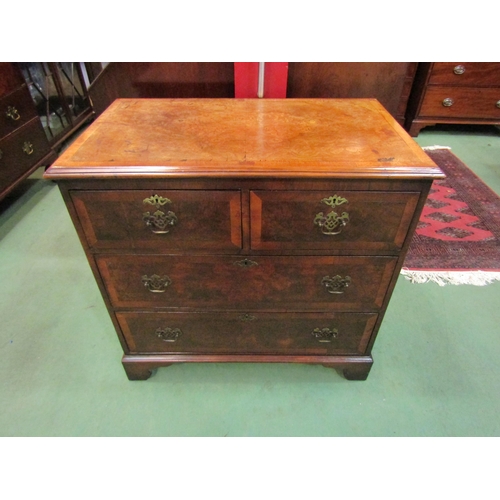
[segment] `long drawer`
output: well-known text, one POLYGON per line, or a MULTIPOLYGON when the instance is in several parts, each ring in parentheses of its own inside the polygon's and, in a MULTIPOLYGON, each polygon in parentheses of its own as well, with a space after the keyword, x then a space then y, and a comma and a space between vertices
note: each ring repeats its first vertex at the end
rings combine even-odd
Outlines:
POLYGON ((125 249, 146 251, 153 250, 157 253, 187 250, 216 250, 220 252, 233 252, 241 247, 242 241, 241 214, 241 196, 239 190, 163 190, 154 192, 145 190, 121 190, 119 191, 72 191, 71 195, 90 247, 96 250, 125 249))
POLYGON ((377 314, 330 313, 326 314, 310 313, 266 313, 262 312, 242 313, 212 312, 182 313, 121 312, 116 315, 131 353, 212 353, 227 354, 231 353, 258 354, 305 354, 318 355, 341 354, 363 354, 377 319, 377 314))
POLYGON ((437 62, 433 64, 428 83, 430 85, 448 85, 477 87, 500 86, 500 63, 479 63, 475 62, 461 63, 437 62))
POLYGON ((111 255, 97 255, 96 261, 112 304, 116 308, 210 308, 246 310, 340 310, 363 311, 378 310, 382 305, 397 259, 393 257, 277 257, 263 256, 244 258, 240 256, 205 256, 111 255))
POLYGON ((478 88, 429 86, 426 91, 422 104, 420 112, 420 116, 424 117, 427 116, 449 118, 461 118, 500 119, 500 87, 496 88, 478 88))
POLYGON ((420 193, 404 192, 355 191, 333 191, 252 191, 250 197, 251 219, 251 248, 258 250, 289 250, 362 251, 368 253, 396 253, 403 246, 420 193))

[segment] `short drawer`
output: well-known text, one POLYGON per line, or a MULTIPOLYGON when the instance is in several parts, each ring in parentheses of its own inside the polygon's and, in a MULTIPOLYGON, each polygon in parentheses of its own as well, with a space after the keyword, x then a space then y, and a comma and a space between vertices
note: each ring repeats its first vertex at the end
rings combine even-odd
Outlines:
POLYGON ((112 305, 117 308, 179 308, 241 310, 253 309, 266 310, 324 311, 329 310, 373 311, 381 307, 398 258, 386 257, 266 257, 217 256, 97 255, 96 261, 106 286, 112 305))
POLYGON ((24 84, 22 87, 0 99, 0 138, 9 134, 37 116, 35 106, 27 88, 24 84))
POLYGON ((377 318, 377 314, 323 313, 266 313, 262 312, 242 313, 215 312, 179 313, 123 312, 116 315, 131 353, 263 354, 314 355, 343 354, 364 354, 377 318))
POLYGON ((179 250, 215 250, 228 253, 241 248, 242 242, 241 213, 241 196, 239 191, 195 190, 166 190, 162 191, 130 190, 116 191, 71 191, 71 196, 90 247, 97 250, 128 249, 166 253, 179 250))
POLYGON ((419 193, 409 192, 355 191, 333 191, 251 191, 251 248, 258 250, 302 250, 345 251, 369 253, 397 253, 404 243, 419 197, 419 193))
POLYGON ((500 88, 479 88, 437 87, 428 87, 425 94, 419 115, 423 117, 427 116, 431 117, 454 118, 500 119, 500 88))
POLYGON ((476 87, 485 86, 500 86, 500 63, 459 63, 439 62, 433 64, 428 84, 433 85, 447 85, 476 87))
POLYGON ((15 181, 25 173, 48 153, 50 149, 40 121, 36 118, 16 131, 0 141, 0 190, 15 181))

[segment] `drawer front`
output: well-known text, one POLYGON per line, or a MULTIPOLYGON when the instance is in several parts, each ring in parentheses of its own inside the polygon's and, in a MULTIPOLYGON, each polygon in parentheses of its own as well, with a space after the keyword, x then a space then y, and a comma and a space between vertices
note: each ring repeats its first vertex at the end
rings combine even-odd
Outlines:
POLYGON ((0 97, 8 93, 24 83, 21 73, 16 66, 15 63, 7 62, 0 62, 0 97))
POLYGON ((331 313, 326 314, 310 313, 229 313, 225 312, 197 313, 168 313, 128 312, 116 314, 131 353, 186 353, 209 354, 283 354, 294 355, 363 354, 365 350, 377 318, 376 314, 331 313))
POLYGON ((391 257, 268 257, 216 256, 98 255, 96 261, 107 288, 112 305, 117 308, 209 308, 245 310, 249 309, 272 310, 318 311, 333 310, 368 311, 378 310, 381 306, 397 260, 391 257))
POLYGON ((241 215, 241 196, 239 191, 168 190, 155 192, 143 190, 121 190, 119 191, 72 191, 71 196, 85 233, 89 246, 97 250, 125 249, 150 250, 156 253, 166 253, 178 250, 215 250, 229 253, 241 248, 242 240, 241 215))
POLYGON ((428 87, 421 107, 420 116, 424 116, 450 118, 459 118, 500 119, 500 88, 480 88, 428 87))
POLYGON ((6 96, 0 100, 0 137, 7 135, 37 116, 34 104, 26 86, 22 86, 22 87, 6 96))
POLYGON ((433 85, 449 85, 478 87, 479 86, 500 86, 500 63, 441 63, 435 63, 434 62, 428 84, 433 85))
POLYGON ((274 250, 286 249, 291 250, 355 251, 366 253, 397 253, 404 243, 420 193, 367 191, 288 191, 284 192, 270 191, 251 191, 251 249, 274 250))
POLYGON ((23 175, 32 166, 49 152, 49 145, 38 117, 12 134, 0 141, 0 189, 10 184, 23 175))

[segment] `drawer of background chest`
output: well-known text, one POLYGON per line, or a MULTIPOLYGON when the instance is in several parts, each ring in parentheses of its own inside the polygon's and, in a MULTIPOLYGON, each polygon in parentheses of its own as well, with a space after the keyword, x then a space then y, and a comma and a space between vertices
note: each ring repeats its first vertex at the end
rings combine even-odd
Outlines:
POLYGON ((395 253, 402 247, 419 198, 419 193, 409 192, 354 191, 255 191, 251 192, 251 249, 274 250, 304 250, 345 251, 369 253, 395 253))
POLYGON ((421 108, 420 115, 423 116, 459 118, 491 118, 500 120, 500 87, 494 88, 440 87, 436 86, 427 88, 421 108))
POLYGON ((316 355, 339 354, 363 354, 365 350, 377 318, 376 314, 331 313, 327 314, 299 313, 231 313, 223 312, 201 313, 164 313, 128 312, 116 314, 131 353, 192 353, 289 354, 316 355))
POLYGON ((97 255, 96 261, 106 286, 112 305, 117 308, 178 308, 240 310, 252 309, 269 310, 322 311, 329 310, 374 311, 381 307, 397 260, 393 257, 266 257, 217 256, 97 255))
POLYGON ((428 83, 431 85, 452 85, 459 86, 461 85, 474 87, 481 86, 496 86, 500 85, 500 63, 446 63, 440 62, 433 64, 432 71, 428 83))
POLYGON ((24 86, 0 99, 0 138, 12 132, 36 116, 36 109, 26 86, 24 86))
POLYGON ((4 186, 13 182, 29 170, 37 161, 42 159, 49 151, 49 146, 41 124, 37 117, 30 122, 0 141, 0 186, 4 186))
POLYGON ((226 253, 241 248, 242 233, 241 224, 241 196, 239 191, 195 190, 167 190, 154 192, 147 190, 121 190, 117 191, 71 191, 71 197, 84 230, 88 245, 95 250, 134 249, 159 253, 181 250, 215 250, 226 253))

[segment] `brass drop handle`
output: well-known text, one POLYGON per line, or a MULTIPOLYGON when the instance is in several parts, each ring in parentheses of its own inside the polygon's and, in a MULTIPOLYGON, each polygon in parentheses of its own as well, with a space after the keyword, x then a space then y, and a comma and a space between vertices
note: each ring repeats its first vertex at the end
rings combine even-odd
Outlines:
POLYGON ((167 342, 173 343, 174 342, 182 335, 182 331, 178 328, 174 328, 174 329, 168 327, 166 328, 158 328, 155 332, 155 336, 161 339, 162 341, 167 342))
POLYGON ((451 98, 446 98, 442 101, 442 105, 445 107, 449 107, 453 105, 454 104, 454 100, 451 98))
POLYGON ((465 66, 463 65, 456 65, 453 70, 454 74, 459 75, 465 73, 465 66))
POLYGON ((499 99, 496 103, 496 107, 499 108, 500 108, 500 101, 499 99))
POLYGON ((34 152, 34 148, 32 143, 28 141, 26 141, 25 143, 24 141, 23 147, 22 149, 25 154, 30 155, 34 152))
MULTIPOLYGON (((326 214, 322 212, 315 215, 314 224, 320 227, 322 233, 326 235, 335 235, 339 234, 349 221, 349 214, 344 211, 340 215, 333 210, 326 214)), ((327 198, 323 198, 321 202, 331 207, 335 207, 349 202, 347 199, 335 194, 327 198)))
POLYGON ((142 281, 144 285, 150 292, 155 293, 161 293, 165 292, 167 287, 172 283, 171 279, 167 276, 160 276, 154 273, 151 277, 146 275, 142 276, 142 281))
POLYGON ((332 342, 333 339, 337 338, 339 331, 335 328, 331 329, 327 328, 315 328, 312 332, 312 336, 316 338, 320 343, 328 343, 332 342))
POLYGON ((340 294, 344 293, 345 289, 351 284, 352 280, 350 276, 341 277, 340 275, 337 275, 333 277, 327 276, 323 277, 321 283, 327 289, 328 293, 333 294, 340 294))
POLYGON ((166 234, 170 232, 170 228, 179 222, 175 213, 171 211, 163 212, 165 211, 159 209, 168 203, 173 203, 169 199, 158 195, 154 195, 143 200, 143 204, 148 204, 156 207, 156 211, 152 213, 149 211, 143 213, 143 220, 148 228, 155 234, 166 234))
POLYGON ((6 116, 10 118, 14 121, 18 121, 20 119, 20 115, 18 111, 15 107, 9 106, 7 107, 6 116))

